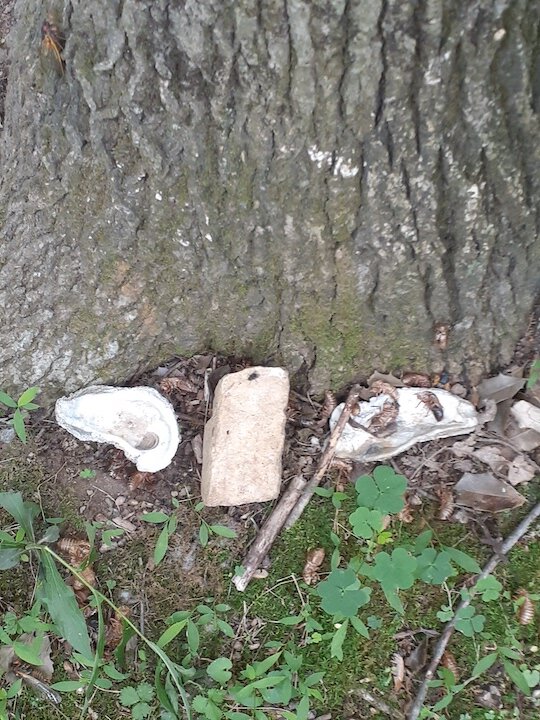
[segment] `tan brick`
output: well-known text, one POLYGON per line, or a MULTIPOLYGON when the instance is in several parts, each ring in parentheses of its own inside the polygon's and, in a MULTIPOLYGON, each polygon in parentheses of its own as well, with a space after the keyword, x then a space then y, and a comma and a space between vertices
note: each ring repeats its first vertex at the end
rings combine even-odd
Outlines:
POLYGON ((212 418, 206 424, 203 445, 203 460, 201 490, 203 502, 208 506, 232 506, 275 499, 279 495, 282 469, 282 458, 289 387, 288 373, 283 368, 267 367, 254 367, 227 375, 219 382, 215 393, 212 418))

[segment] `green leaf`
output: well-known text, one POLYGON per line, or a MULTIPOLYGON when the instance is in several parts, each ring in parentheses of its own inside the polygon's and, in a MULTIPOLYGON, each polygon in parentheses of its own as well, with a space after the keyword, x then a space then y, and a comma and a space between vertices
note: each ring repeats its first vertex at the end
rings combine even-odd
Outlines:
POLYGON ((116 667, 112 664, 107 664, 103 666, 103 671, 113 680, 118 681, 122 681, 126 679, 130 674, 125 674, 118 671, 116 667))
POLYGON ((371 592, 371 588, 361 588, 360 584, 353 570, 349 569, 338 569, 333 570, 328 577, 317 586, 317 592, 322 599, 321 606, 324 611, 332 615, 340 614, 344 617, 351 617, 357 614, 358 609, 369 602, 371 592))
POLYGON ((39 387, 30 387, 22 393, 17 402, 18 407, 23 407, 33 400, 38 393, 40 389, 39 387))
POLYGON ((416 555, 418 555, 430 545, 432 538, 433 534, 431 530, 426 530, 416 537, 413 552, 416 555))
POLYGON ((368 629, 364 623, 357 617, 351 617, 350 619, 353 626, 357 633, 366 638, 369 639, 369 633, 368 629))
POLYGON ((416 575, 428 584, 440 585, 449 577, 456 574, 450 562, 450 555, 444 551, 438 553, 434 548, 426 548, 417 558, 417 564, 416 575))
POLYGON ((322 487, 316 487, 314 491, 315 494, 319 496, 327 498, 332 496, 334 492, 332 489, 330 489, 322 487))
POLYGON ((148 717, 152 714, 153 710, 151 706, 144 702, 140 702, 132 707, 132 716, 133 720, 142 720, 148 717))
POLYGON ((35 540, 33 525, 33 520, 39 513, 39 506, 32 502, 24 502, 21 492, 2 492, 0 495, 0 507, 3 507, 16 521, 24 531, 27 537, 32 540, 35 540))
POLYGON ((511 659, 518 660, 522 659, 522 653, 512 648, 504 647, 499 647, 499 654, 511 659))
POLYGON ((475 633, 482 631, 485 623, 485 616, 481 615, 476 615, 476 609, 471 605, 458 612, 456 616, 457 617, 455 625, 457 631, 468 637, 473 637, 475 633))
POLYGON ((223 634, 230 638, 235 638, 235 632, 231 625, 225 621, 221 619, 217 619, 216 624, 223 634))
POLYGON ((503 665, 505 670, 507 674, 511 680, 518 688, 522 692, 529 697, 531 694, 531 690, 526 679, 521 671, 512 663, 508 659, 503 659, 503 665))
POLYGON ((13 408, 17 408, 17 402, 10 396, 4 392, 0 390, 0 403, 3 404, 8 407, 13 408))
POLYGON ((55 542, 59 539, 60 535, 60 531, 58 525, 50 525, 46 530, 44 534, 38 542, 41 544, 46 543, 51 543, 55 542))
POLYGON ((396 474, 392 467, 386 466, 377 466, 373 472, 373 476, 365 475, 358 478, 355 485, 358 494, 357 501, 359 505, 378 510, 383 514, 395 513, 400 511, 404 506, 403 495, 407 487, 407 481, 404 476, 396 474))
POLYGON ((137 685, 137 692, 139 697, 141 701, 149 702, 153 700, 154 696, 154 688, 148 682, 142 682, 137 685))
POLYGON ((140 520, 148 523, 157 524, 168 521, 169 517, 168 515, 162 512, 149 512, 151 513, 146 513, 138 517, 140 520))
POLYGON ((157 645, 161 648, 163 648, 181 632, 186 626, 188 622, 187 617, 175 623, 169 627, 165 630, 157 641, 157 645))
POLYGON ((444 547, 444 549, 449 555, 453 562, 454 562, 460 567, 467 572, 474 573, 480 573, 481 569, 476 560, 468 554, 455 548, 449 547, 444 547))
POLYGON ((76 691, 80 688, 85 686, 83 681, 80 680, 76 681, 60 681, 53 684, 49 687, 59 692, 71 692, 76 691))
POLYGON ((498 657, 498 653, 494 652, 487 655, 479 660, 474 667, 471 674, 472 677, 475 678, 481 675, 485 672, 494 664, 498 657))
POLYGON ((153 555, 155 566, 159 565, 167 553, 169 540, 169 535, 168 528, 164 527, 161 531, 154 549, 154 555, 153 555))
POLYGON ((277 621, 277 622, 281 624, 290 626, 299 624, 304 619, 302 615, 296 615, 294 616, 287 616, 277 621))
POLYGON ((370 539, 382 529, 383 515, 377 510, 370 510, 365 507, 358 507, 349 517, 349 522, 356 537, 366 539, 370 539))
POLYGON ((92 653, 86 623, 72 590, 65 583, 59 573, 52 557, 45 551, 42 555, 42 566, 44 573, 44 577, 40 586, 42 599, 46 606, 49 614, 60 633, 72 646, 75 650, 88 659, 92 658, 92 653))
POLYGON ((96 472, 94 470, 87 468, 85 468, 79 472, 79 477, 83 479, 92 479, 96 476, 96 472))
POLYGON ((264 659, 264 660, 253 663, 254 677, 259 677, 265 674, 280 658, 282 653, 278 652, 264 659))
POLYGON ((121 704, 129 708, 139 702, 139 696, 136 688, 132 686, 128 686, 123 688, 120 692, 119 699, 121 704))
POLYGON ((342 648, 346 635, 348 627, 348 620, 345 620, 340 626, 334 634, 331 643, 331 657, 334 657, 341 661, 343 660, 343 655, 342 648))
POLYGON ((0 551, 0 571, 9 569, 18 565, 20 560, 20 557, 23 551, 16 548, 2 548, 0 551))
POLYGON ((477 593, 481 593, 483 602, 487 602, 498 599, 502 590, 503 586, 496 578, 489 574, 488 576, 479 580, 472 589, 472 592, 477 593))
POLYGON ((26 443, 27 441, 27 437, 23 414, 19 408, 17 408, 13 415, 12 421, 13 427, 15 431, 21 442, 26 443))
POLYGON ((449 706, 452 701, 454 697, 453 693, 448 693, 439 701, 432 707, 432 712, 438 712, 444 709, 449 706))
POLYGON ((232 676, 230 670, 232 667, 232 663, 228 658, 220 657, 213 661, 206 669, 207 674, 214 680, 222 685, 226 683, 232 676))
POLYGON ((187 637, 188 645, 190 652, 194 655, 196 655, 198 651, 200 642, 200 637, 198 629, 191 619, 188 619, 187 626, 187 637))
POLYGON ((210 525, 210 530, 215 534, 227 538, 236 538, 237 536, 236 532, 230 528, 222 525, 217 524, 215 525, 210 525))
POLYGON ((18 641, 14 641, 12 644, 12 648, 18 657, 25 662, 31 665, 39 666, 43 664, 43 660, 40 656, 40 649, 41 641, 38 642, 36 648, 35 641, 29 644, 18 641))
POLYGON ((417 562, 415 558, 403 548, 397 548, 393 551, 391 556, 385 552, 380 552, 376 555, 374 564, 372 568, 372 577, 380 582, 385 592, 397 589, 408 589, 414 584, 417 562))
POLYGON ((202 547, 206 547, 207 546, 209 537, 209 533, 208 526, 204 522, 200 525, 199 532, 199 540, 202 547))
POLYGON ((296 716, 297 720, 308 720, 309 716, 309 697, 306 695, 301 699, 296 708, 296 716))

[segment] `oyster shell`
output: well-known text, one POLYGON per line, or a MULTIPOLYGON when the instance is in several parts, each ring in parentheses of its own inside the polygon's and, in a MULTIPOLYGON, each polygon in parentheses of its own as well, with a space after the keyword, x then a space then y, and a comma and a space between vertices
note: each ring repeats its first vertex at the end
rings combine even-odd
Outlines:
POLYGON ((55 412, 57 423, 80 440, 109 443, 122 450, 128 459, 135 463, 140 472, 156 472, 169 465, 178 447, 180 436, 174 411, 171 403, 154 389, 147 387, 132 387, 90 386, 56 401, 55 412))

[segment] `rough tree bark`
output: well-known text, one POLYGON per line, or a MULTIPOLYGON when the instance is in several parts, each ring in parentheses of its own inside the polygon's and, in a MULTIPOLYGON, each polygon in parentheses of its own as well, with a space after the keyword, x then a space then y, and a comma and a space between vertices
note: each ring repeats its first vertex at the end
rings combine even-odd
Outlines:
POLYGON ((0 282, 0 383, 7 389, 41 383, 51 395, 94 382, 117 381, 172 354, 208 349, 251 354, 258 360, 278 361, 309 378, 317 390, 376 368, 446 369, 472 377, 508 361, 533 304, 538 268, 540 157, 539 106, 540 6, 536 0, 152 0, 66 0, 53 4, 66 37, 64 74, 39 50, 43 7, 31 0, 16 0, 16 23, 10 37, 11 65, 2 142, 0 282), (447 350, 433 344, 433 326, 439 322, 451 326, 447 350))

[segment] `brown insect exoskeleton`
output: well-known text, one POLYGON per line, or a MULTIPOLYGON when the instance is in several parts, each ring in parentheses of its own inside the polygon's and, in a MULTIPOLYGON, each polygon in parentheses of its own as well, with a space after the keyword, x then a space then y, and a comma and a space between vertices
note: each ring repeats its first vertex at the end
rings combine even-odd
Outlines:
POLYGON ((448 343, 449 327, 447 324, 439 323, 434 326, 435 344, 440 350, 445 351, 447 348, 448 343))
POLYGON ((389 396, 395 403, 399 403, 399 398, 398 393, 396 388, 390 384, 380 380, 376 380, 369 388, 370 392, 374 395, 378 395, 385 394, 389 396))
POLYGON ((58 25, 49 18, 43 22, 41 29, 42 48, 45 53, 51 53, 58 65, 62 74, 64 73, 64 62, 61 54, 63 50, 65 42, 64 36, 58 27, 58 25))
POLYGON ((395 422, 399 411, 399 407, 397 403, 391 400, 386 400, 379 414, 372 418, 369 426, 369 430, 373 435, 382 436, 392 433, 395 427, 395 422))
POLYGON ((425 404, 428 409, 430 409, 438 423, 443 419, 444 414, 442 406, 437 397, 434 393, 429 391, 424 391, 426 392, 417 393, 417 396, 421 403, 425 404))

